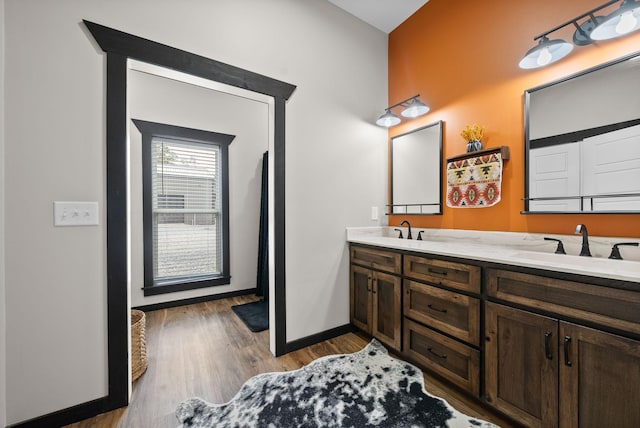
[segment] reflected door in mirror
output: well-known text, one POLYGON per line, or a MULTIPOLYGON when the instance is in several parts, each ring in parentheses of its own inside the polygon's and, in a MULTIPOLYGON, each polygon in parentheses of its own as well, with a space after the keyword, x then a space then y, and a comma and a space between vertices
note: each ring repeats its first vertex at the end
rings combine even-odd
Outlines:
POLYGON ((640 52, 553 83, 525 91, 525 168, 526 172, 525 199, 525 212, 640 212, 640 98, 635 94, 640 86, 640 52))

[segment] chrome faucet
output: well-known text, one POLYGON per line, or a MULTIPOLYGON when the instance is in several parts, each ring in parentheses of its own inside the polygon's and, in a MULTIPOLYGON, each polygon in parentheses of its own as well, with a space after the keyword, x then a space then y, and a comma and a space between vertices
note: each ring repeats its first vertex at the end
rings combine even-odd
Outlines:
POLYGON ((589 250, 588 236, 587 227, 583 224, 578 224, 576 227, 574 234, 582 234, 582 246, 580 254, 580 256, 587 256, 591 257, 590 248, 589 250))
POLYGON ((405 220, 400 223, 400 226, 402 226, 405 224, 407 225, 408 229, 407 239, 412 239, 411 227, 410 223, 406 220, 405 220))

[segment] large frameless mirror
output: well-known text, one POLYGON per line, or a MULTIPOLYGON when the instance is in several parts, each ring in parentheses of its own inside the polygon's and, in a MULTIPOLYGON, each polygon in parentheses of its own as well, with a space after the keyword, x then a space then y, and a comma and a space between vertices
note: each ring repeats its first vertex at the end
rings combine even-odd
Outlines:
POLYGON ((530 213, 640 213, 640 98, 637 93, 640 86, 640 52, 551 83, 525 91, 525 196, 524 211, 530 213))
POLYGON ((391 195, 389 209, 390 214, 434 215, 442 214, 442 121, 440 121, 391 138, 391 195))

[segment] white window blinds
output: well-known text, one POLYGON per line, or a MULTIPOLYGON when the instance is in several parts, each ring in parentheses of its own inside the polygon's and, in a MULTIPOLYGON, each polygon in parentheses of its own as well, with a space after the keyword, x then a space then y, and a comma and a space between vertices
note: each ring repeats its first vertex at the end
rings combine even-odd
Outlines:
POLYGON ((152 177, 153 253, 154 280, 158 281, 197 276, 219 275, 222 270, 222 235, 220 214, 221 210, 220 182, 220 146, 165 138, 153 137, 151 151, 152 177))

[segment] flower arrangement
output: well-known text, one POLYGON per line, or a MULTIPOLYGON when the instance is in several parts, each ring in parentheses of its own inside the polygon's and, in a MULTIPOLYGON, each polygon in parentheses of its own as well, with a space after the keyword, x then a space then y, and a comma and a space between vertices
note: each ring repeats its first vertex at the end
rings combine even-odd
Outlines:
POLYGON ((462 130, 460 134, 465 141, 481 141, 483 137, 484 133, 484 128, 476 124, 472 125, 468 125, 462 130))
POLYGON ((469 152, 477 151, 482 149, 482 140, 484 133, 484 128, 475 124, 473 125, 468 125, 461 131, 460 135, 467 141, 467 145, 466 149, 468 153, 469 152))

